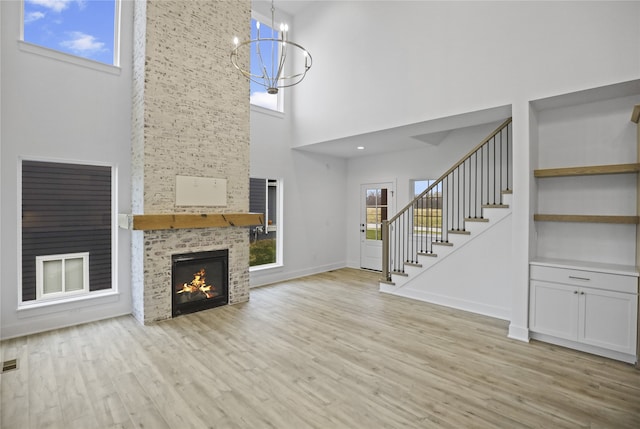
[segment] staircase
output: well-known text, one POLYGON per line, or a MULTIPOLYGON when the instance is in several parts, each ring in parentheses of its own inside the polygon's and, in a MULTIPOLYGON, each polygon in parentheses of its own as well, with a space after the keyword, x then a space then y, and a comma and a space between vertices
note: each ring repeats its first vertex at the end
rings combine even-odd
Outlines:
POLYGON ((504 272, 510 267, 499 267, 500 253, 510 252, 512 180, 512 141, 511 118, 509 118, 423 192, 382 225, 383 251, 383 277, 380 282, 380 291, 506 318, 504 306, 484 297, 497 293, 470 285, 477 278, 489 285, 507 277, 504 272))

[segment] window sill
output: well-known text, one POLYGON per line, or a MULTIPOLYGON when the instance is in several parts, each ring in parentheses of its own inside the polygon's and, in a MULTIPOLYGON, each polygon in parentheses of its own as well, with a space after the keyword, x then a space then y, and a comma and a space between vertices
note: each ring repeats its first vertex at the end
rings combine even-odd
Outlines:
POLYGON ((114 75, 120 75, 122 71, 120 67, 69 54, 33 44, 31 43, 19 40, 18 45, 20 51, 29 53, 67 63, 114 75))
POLYGON ((267 264, 251 267, 249 268, 249 272, 252 273, 256 273, 258 272, 270 270, 283 267, 283 263, 274 263, 272 264, 267 264))
POLYGON ((66 311, 73 311, 85 306, 103 304, 119 301, 120 292, 111 290, 93 292, 86 294, 56 299, 24 302, 19 304, 17 310, 18 318, 25 318, 66 311))
POLYGON ((252 114, 254 112, 271 116, 282 119, 286 118, 284 112, 282 112, 262 107, 257 105, 251 104, 250 106, 252 114))

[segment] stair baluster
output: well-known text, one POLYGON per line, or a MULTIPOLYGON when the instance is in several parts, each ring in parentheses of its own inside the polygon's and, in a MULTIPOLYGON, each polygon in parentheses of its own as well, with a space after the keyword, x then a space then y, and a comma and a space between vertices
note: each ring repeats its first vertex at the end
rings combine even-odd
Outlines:
POLYGON ((418 264, 418 254, 434 254, 433 243, 448 244, 448 235, 450 231, 459 233, 465 231, 465 219, 482 219, 482 206, 501 206, 501 192, 511 190, 510 166, 511 162, 509 147, 512 143, 510 129, 512 121, 510 117, 465 156, 388 221, 383 221, 382 232, 383 258, 382 265, 384 280, 391 281, 391 273, 405 274, 405 264, 418 264))

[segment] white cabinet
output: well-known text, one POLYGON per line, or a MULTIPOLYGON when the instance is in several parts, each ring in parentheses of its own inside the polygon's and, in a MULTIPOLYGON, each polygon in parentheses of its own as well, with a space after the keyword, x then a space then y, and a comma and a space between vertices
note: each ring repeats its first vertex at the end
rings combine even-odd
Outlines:
POLYGON ((636 359, 638 284, 638 272, 632 270, 601 264, 600 268, 610 269, 596 272, 593 267, 572 266, 566 263, 533 261, 530 267, 530 327, 532 337, 589 352, 634 363, 636 359))

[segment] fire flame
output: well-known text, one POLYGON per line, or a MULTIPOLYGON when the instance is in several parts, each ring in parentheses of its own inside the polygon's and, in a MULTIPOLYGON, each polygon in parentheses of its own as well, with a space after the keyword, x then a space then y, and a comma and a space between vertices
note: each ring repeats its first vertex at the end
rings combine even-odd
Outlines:
POLYGON ((183 283, 182 289, 177 291, 178 294, 187 293, 193 293, 202 292, 206 298, 212 298, 215 296, 212 292, 215 288, 214 286, 206 284, 206 273, 204 268, 201 268, 199 272, 193 274, 194 278, 188 283, 183 283))

